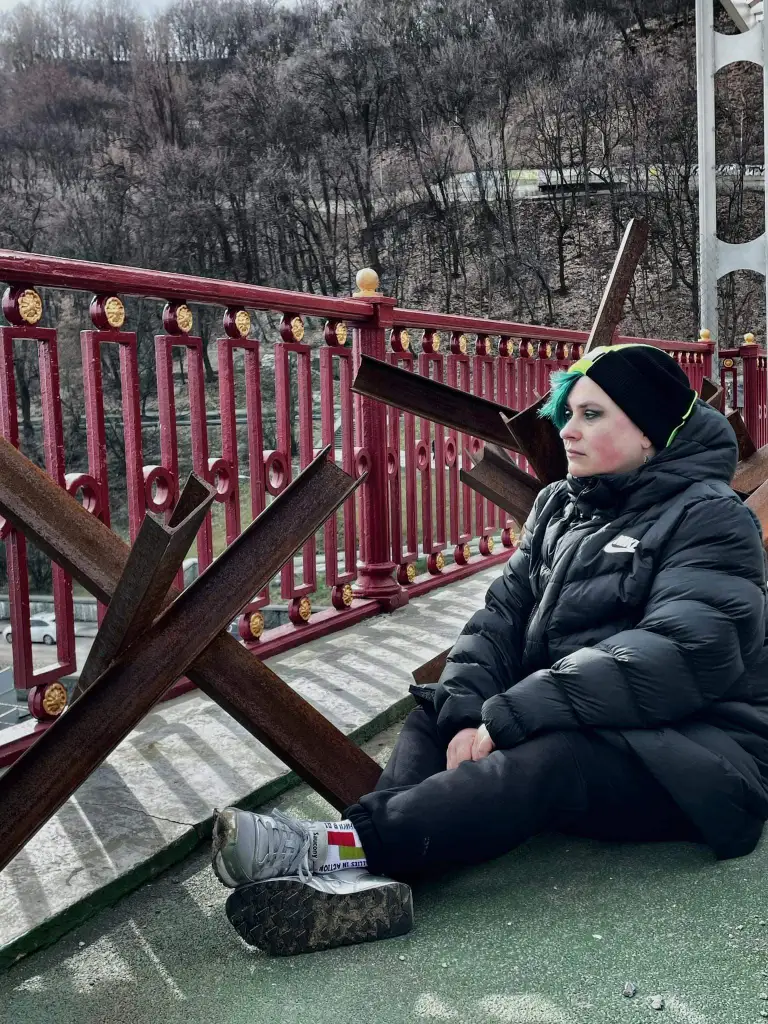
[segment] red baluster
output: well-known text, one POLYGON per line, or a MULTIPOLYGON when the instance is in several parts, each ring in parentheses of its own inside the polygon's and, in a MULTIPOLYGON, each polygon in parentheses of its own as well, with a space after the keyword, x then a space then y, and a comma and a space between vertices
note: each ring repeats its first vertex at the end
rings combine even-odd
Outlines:
MULTIPOLYGON (((298 442, 299 468, 303 470, 314 458, 314 440, 312 412, 312 348, 303 342, 305 329, 302 317, 285 314, 280 325, 281 342, 275 346, 277 445, 285 461, 286 473, 285 484, 292 479, 293 441, 292 426, 296 410, 292 410, 290 378, 290 357, 295 355, 296 365, 299 438, 298 442)), ((316 590, 316 540, 313 535, 302 548, 302 584, 295 583, 294 559, 290 559, 281 569, 281 597, 290 601, 289 614, 294 625, 301 625, 309 621, 312 610, 309 595, 316 590)))
MULTIPOLYGON (((226 543, 230 543, 241 533, 240 483, 237 429, 234 355, 236 351, 242 351, 246 409, 246 426, 251 504, 251 518, 256 518, 266 507, 265 459, 264 455, 260 368, 260 344, 258 340, 247 338, 251 328, 251 315, 241 307, 230 307, 223 318, 226 337, 217 339, 222 458, 209 460, 210 480, 217 478, 218 499, 224 504, 226 543)), ((269 584, 242 611, 238 620, 238 633, 246 642, 256 644, 264 632, 264 618, 260 609, 269 603, 269 584)))
MULTIPOLYGON (((336 463, 336 408, 334 400, 334 366, 339 368, 339 406, 341 425, 341 465, 345 472, 353 476, 365 466, 365 458, 354 450, 354 423, 351 384, 351 349, 347 347, 348 335, 346 324, 330 320, 323 331, 327 346, 320 351, 322 444, 332 446, 332 459, 336 463)), ((337 610, 342 611, 352 604, 354 594, 351 584, 356 578, 356 520, 355 499, 353 495, 345 503, 340 514, 336 513, 327 520, 324 527, 324 540, 326 585, 332 589, 331 601, 337 610), (338 566, 338 523, 341 513, 344 542, 344 568, 340 572, 338 566)))
MULTIPOLYGON (((56 629, 57 662, 36 672, 33 667, 30 630, 30 601, 26 539, 0 519, 0 536, 5 538, 14 669, 14 684, 18 689, 29 689, 28 702, 32 715, 39 719, 50 719, 61 713, 66 705, 66 690, 59 680, 75 670, 74 615, 71 578, 56 564, 52 565, 53 594, 56 629)), ((44 458, 46 470, 55 481, 65 488, 63 431, 57 351, 57 333, 54 329, 38 327, 43 310, 39 295, 33 288, 22 285, 7 289, 2 304, 4 314, 13 326, 0 329, 0 434, 19 448, 18 418, 13 357, 14 339, 37 343, 39 366, 44 458)))
MULTIPOLYGON (((153 499, 151 492, 147 494, 148 506, 154 511, 165 511, 168 517, 179 496, 179 459, 176 406, 173 372, 173 348, 181 348, 187 351, 187 378, 192 456, 192 469, 203 479, 208 479, 208 448, 202 338, 189 335, 193 325, 192 313, 184 303, 168 303, 163 312, 163 321, 167 334, 155 336, 155 346, 162 467, 145 467, 144 473, 148 489, 157 483, 159 490, 153 499)), ((201 572, 211 563, 213 557, 211 517, 209 512, 197 536, 198 567, 201 572)), ((179 571, 176 584, 183 587, 183 573, 179 571)))
MULTIPOLYGON (((81 347, 84 385, 89 471, 99 497, 99 510, 92 510, 107 526, 111 525, 110 494, 107 467, 105 417, 101 357, 101 345, 117 344, 119 352, 124 440, 129 537, 132 543, 139 531, 146 507, 143 472, 140 390, 137 357, 137 337, 134 332, 122 330, 125 319, 124 304, 116 296, 100 295, 92 300, 90 311, 96 330, 81 331, 81 347)), ((76 485, 82 487, 85 481, 81 478, 70 483, 68 490, 76 485)))
MULTIPOLYGON (((391 559, 389 529, 386 409, 382 403, 363 396, 356 396, 356 435, 359 443, 369 456, 368 476, 360 488, 360 563, 358 567, 358 592, 360 596, 379 600, 385 608, 393 609, 408 602, 407 592, 394 578, 395 563, 391 559)), ((395 299, 378 294, 378 277, 373 270, 361 270, 357 276, 358 291, 354 295, 370 301, 374 308, 373 318, 355 329, 353 343, 353 366, 356 372, 362 354, 382 360, 386 358, 386 329, 391 327, 395 299)))
MULTIPOLYGON (((421 478, 422 516, 422 549, 427 558, 427 570, 434 575, 440 574, 445 566, 445 559, 442 552, 446 544, 445 515, 445 435, 443 427, 423 418, 420 422, 421 437, 416 446, 416 459, 421 478), (433 507, 432 468, 434 457, 434 503, 433 507), (434 443, 430 439, 434 427, 434 443)), ((424 332, 421 353, 418 360, 419 374, 443 383, 443 370, 444 356, 440 350, 442 342, 439 332, 429 329, 424 332)))
MULTIPOLYGON (((466 451, 471 443, 471 436, 450 430, 446 447, 446 463, 449 469, 450 542, 454 545, 454 561, 461 565, 467 564, 471 556, 469 542, 472 538, 472 516, 471 489, 460 481, 460 466, 469 471, 473 465, 466 451)), ((447 384, 467 392, 470 388, 470 358, 468 354, 469 343, 464 333, 454 332, 451 339, 450 354, 447 359, 447 384)))
MULTIPOLYGON (((417 573, 415 564, 418 558, 417 488, 415 446, 416 431, 415 420, 413 413, 402 413, 394 407, 387 407, 388 438, 388 471, 389 481, 391 546, 392 558, 397 566, 397 580, 404 587, 415 581, 417 573), (403 538, 403 511, 401 469, 405 480, 405 542, 403 538)), ((410 336, 405 328, 394 327, 391 332, 390 341, 392 350, 387 357, 390 363, 412 372, 414 368, 414 358, 410 348, 410 336)))

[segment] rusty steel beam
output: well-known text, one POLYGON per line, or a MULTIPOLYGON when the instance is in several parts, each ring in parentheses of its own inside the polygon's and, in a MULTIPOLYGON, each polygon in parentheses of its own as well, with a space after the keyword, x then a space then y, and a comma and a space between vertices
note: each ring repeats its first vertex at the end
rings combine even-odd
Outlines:
POLYGON ((351 386, 352 391, 433 421, 447 427, 511 449, 515 443, 500 421, 500 414, 515 416, 515 411, 507 407, 394 366, 386 362, 363 355, 357 374, 351 386))
POLYGON ((122 575, 79 677, 72 699, 77 699, 104 672, 120 653, 147 630, 161 610, 174 579, 216 495, 214 487, 191 473, 184 487, 168 523, 164 523, 159 516, 148 513, 132 546, 122 575))
POLYGON ((502 419, 513 437, 514 443, 512 447, 522 453, 531 466, 540 482, 545 485, 565 478, 567 474, 567 461, 563 444, 558 431, 550 419, 540 417, 539 411, 547 399, 548 393, 511 419, 502 414, 502 419))
POLYGON ((612 345, 614 331, 622 318, 623 308, 632 283, 637 266, 646 247, 649 231, 648 223, 638 218, 634 218, 628 223, 589 336, 583 352, 587 353, 595 348, 612 345))
POLYGON ((726 417, 729 423, 735 432, 738 445, 738 457, 739 463, 746 461, 757 452, 757 449, 739 411, 735 410, 730 413, 726 417))
POLYGON ((542 488, 541 482, 518 467, 500 446, 487 443, 478 455, 468 452, 469 457, 473 463, 473 468, 468 471, 461 469, 460 480, 509 513, 521 524, 525 523, 536 496, 542 488))
MULTIPOLYGON (((235 547, 222 573, 213 566, 158 619, 149 642, 135 645, 11 767, 0 785, 0 811, 4 824, 0 864, 4 864, 71 793, 76 773, 81 782, 131 729, 189 663, 189 677, 339 809, 346 807, 374 787, 381 770, 369 757, 226 632, 209 639, 213 633, 231 620, 230 606, 245 594, 242 604, 267 581, 317 527, 353 491, 356 484, 327 461, 325 450, 258 519, 257 544, 251 536, 235 547), (223 602, 216 579, 225 580, 226 608, 223 602), (286 507, 296 518, 286 522, 286 507), (67 737, 66 749, 56 737, 67 737), (63 758, 71 750, 72 764, 63 758)), ((128 546, 5 440, 0 439, 0 512, 51 557, 65 562, 75 578, 102 600, 110 600, 128 556, 128 546), (25 512, 31 515, 32 525, 24 523, 25 512)))
POLYGON ((700 394, 700 398, 706 403, 719 411, 723 412, 724 398, 724 390, 722 386, 708 377, 704 377, 702 383, 700 394))
POLYGON ((749 495, 756 491, 768 478, 768 446, 763 446, 738 464, 730 486, 741 495, 749 495))
POLYGON ((438 682, 447 662, 447 658, 453 648, 450 647, 445 650, 417 668, 412 673, 414 680, 417 685, 432 685, 438 682))
POLYGON ((760 523, 762 529, 764 546, 768 551, 768 480, 766 480, 747 498, 745 503, 756 515, 760 523))

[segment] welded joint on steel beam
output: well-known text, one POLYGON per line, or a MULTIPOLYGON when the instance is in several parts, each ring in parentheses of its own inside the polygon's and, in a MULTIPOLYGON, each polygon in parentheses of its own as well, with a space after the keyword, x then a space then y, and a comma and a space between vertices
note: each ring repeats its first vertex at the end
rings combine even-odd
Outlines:
MULTIPOLYGON (((257 590, 261 589, 293 554, 355 490, 359 483, 329 461, 330 444, 315 459, 186 590, 173 600, 141 638, 126 649, 8 771, 0 788, 0 870, 4 866, 139 722, 177 677, 198 659, 257 590)), ((81 508, 74 498, 61 492, 60 503, 81 508)))

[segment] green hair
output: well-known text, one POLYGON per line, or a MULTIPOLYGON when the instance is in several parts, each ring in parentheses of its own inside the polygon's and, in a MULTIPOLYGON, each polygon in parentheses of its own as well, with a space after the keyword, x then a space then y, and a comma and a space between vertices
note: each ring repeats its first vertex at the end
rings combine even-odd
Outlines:
POLYGON ((585 375, 583 369, 571 370, 556 370, 550 376, 550 391, 546 401, 537 414, 543 418, 549 418, 558 430, 562 430, 567 421, 567 402, 569 394, 578 380, 585 375))

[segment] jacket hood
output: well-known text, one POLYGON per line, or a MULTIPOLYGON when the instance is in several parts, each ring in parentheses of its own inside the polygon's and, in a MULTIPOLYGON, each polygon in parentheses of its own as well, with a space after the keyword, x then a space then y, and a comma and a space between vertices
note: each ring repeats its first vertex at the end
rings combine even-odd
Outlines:
POLYGON ((606 474, 589 477, 567 477, 567 487, 574 504, 582 508, 619 509, 623 511, 642 508, 664 501, 695 483, 707 480, 731 484, 738 460, 738 445, 734 431, 723 414, 699 400, 693 412, 671 445, 661 450, 646 464, 628 474, 606 474))

